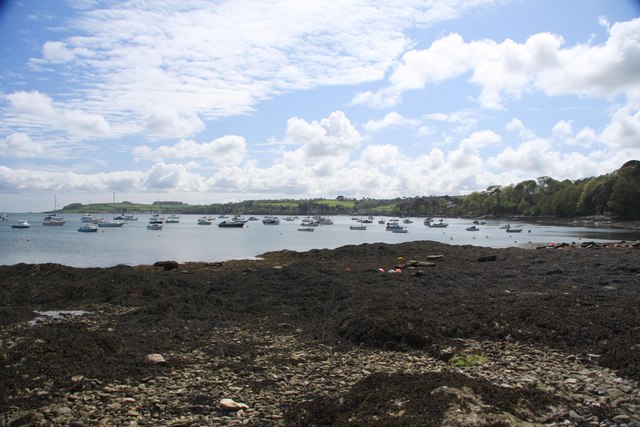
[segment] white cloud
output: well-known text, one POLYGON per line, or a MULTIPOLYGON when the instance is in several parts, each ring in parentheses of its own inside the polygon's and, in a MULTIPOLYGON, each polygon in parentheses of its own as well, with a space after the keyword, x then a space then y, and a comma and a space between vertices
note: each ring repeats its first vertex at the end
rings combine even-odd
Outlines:
POLYGON ((111 127, 102 115, 89 113, 63 105, 54 104, 51 98, 37 91, 26 92, 20 91, 7 94, 5 97, 9 103, 13 115, 12 120, 25 123, 30 126, 39 124, 49 126, 55 129, 62 130, 77 138, 85 138, 107 136, 111 134, 111 127))
POLYGON ((173 109, 165 109, 155 108, 143 117, 144 127, 151 136, 170 138, 171 137, 178 137, 192 135, 204 129, 204 125, 197 115, 191 114, 181 115, 173 109))
POLYGON ((28 134, 20 133, 15 133, 10 135, 9 135, 0 141, 0 151, 4 157, 25 158, 41 157, 46 155, 50 156, 43 144, 32 141, 28 134))
POLYGON ((238 164, 245 158, 246 152, 246 142, 243 137, 232 135, 227 135, 206 143, 200 143, 190 140, 183 140, 172 146, 161 146, 155 149, 145 146, 135 147, 133 151, 134 156, 138 158, 171 159, 196 158, 214 164, 238 164))
POLYGON ((637 71, 640 67, 640 18, 631 21, 615 23, 609 30, 609 39, 602 45, 579 44, 568 48, 563 48, 563 37, 549 33, 532 34, 523 44, 508 39, 500 43, 490 40, 465 42, 459 34, 451 34, 434 41, 428 49, 407 51, 389 79, 390 86, 375 93, 369 92, 358 94, 352 102, 361 104, 370 103, 373 107, 397 105, 403 91, 421 89, 431 85, 469 74, 469 81, 480 86, 479 103, 486 108, 502 108, 505 99, 519 99, 523 92, 540 91, 552 96, 569 94, 608 97, 640 85, 640 75, 637 71))
POLYGON ((74 55, 72 51, 69 50, 63 42, 48 41, 44 43, 42 50, 42 54, 45 60, 53 64, 61 64, 69 62, 74 59, 74 55))
POLYGON ((415 127, 420 125, 420 120, 412 119, 404 117, 396 112, 390 112, 385 115, 383 119, 379 120, 370 120, 364 125, 365 129, 371 132, 375 132, 388 127, 415 127))
POLYGON ((399 154, 399 147, 395 145, 386 144, 384 145, 370 145, 365 148, 360 156, 361 160, 370 166, 373 166, 382 168, 396 165, 399 154))
POLYGON ((363 137, 353 126, 343 112, 337 110, 319 122, 315 121, 311 122, 298 118, 289 119, 284 143, 300 146, 296 150, 285 152, 283 158, 286 164, 291 165, 302 164, 313 165, 315 173, 323 175, 347 162, 351 153, 362 143, 363 137))
POLYGON ((625 149, 635 149, 636 153, 633 158, 637 158, 640 147, 640 88, 630 92, 627 103, 616 110, 613 114, 610 122, 603 131, 601 137, 603 142, 609 147, 614 150, 625 149))

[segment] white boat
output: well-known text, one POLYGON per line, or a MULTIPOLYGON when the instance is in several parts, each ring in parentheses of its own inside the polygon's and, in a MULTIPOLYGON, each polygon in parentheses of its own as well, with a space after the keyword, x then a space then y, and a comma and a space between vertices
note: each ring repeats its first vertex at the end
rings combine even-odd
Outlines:
POLYGON ((8 215, 7 213, 3 213, 2 216, 1 220, 3 221, 7 221, 9 218, 8 219, 8 215))
POLYGON ((97 232, 99 227, 93 224, 86 223, 84 224, 78 228, 78 232, 97 232))
POLYGON ((138 219, 138 217, 137 217, 132 214, 127 214, 124 216, 124 220, 128 222, 135 221, 139 220, 138 219))
POLYGON ((408 229, 405 227, 404 227, 398 226, 400 227, 393 228, 390 230, 394 233, 408 233, 408 229))
POLYGON ((316 219, 319 225, 333 225, 334 223, 334 221, 328 218, 322 217, 320 217, 316 219))
POLYGON ((433 221, 429 221, 428 224, 426 219, 425 221, 425 225, 432 228, 444 228, 448 227, 449 224, 442 219, 441 219, 437 222, 433 221))
POLYGON ((505 229, 507 233, 519 233, 523 231, 523 229, 519 227, 512 227, 509 225, 508 225, 503 229, 505 229))
POLYGON ((86 223, 93 223, 95 219, 95 218, 93 215, 89 214, 84 214, 81 218, 81 222, 86 223))
POLYGON ((213 221, 205 216, 202 217, 198 218, 198 222, 197 220, 198 225, 211 225, 213 221))
POLYGON ((268 225, 278 225, 280 224, 280 220, 276 217, 271 216, 267 216, 262 220, 263 224, 268 225))
POLYGON ((168 223, 179 223, 180 221, 180 217, 174 214, 168 216, 165 222, 168 223))
POLYGON ((151 223, 147 225, 147 229, 150 230, 162 230, 163 224, 153 223, 151 223))
POLYGON ((388 231, 395 231, 403 228, 399 223, 397 219, 392 219, 387 222, 386 229, 388 231))
POLYGON ((126 222, 122 220, 118 221, 119 220, 114 220, 112 221, 101 221, 97 223, 98 227, 122 227, 126 222))
POLYGON ((11 228, 20 229, 26 229, 30 228, 30 224, 26 221, 28 220, 21 220, 11 225, 11 228))
POLYGON ((149 224, 164 224, 165 220, 166 219, 158 214, 153 214, 149 220, 149 224))
POLYGON ((414 222, 411 219, 407 218, 406 217, 403 221, 403 223, 408 224, 410 224, 414 222))
POLYGON ((47 215, 43 220, 43 225, 48 226, 60 226, 64 225, 66 221, 65 221, 63 217, 59 216, 58 216, 54 213, 55 214, 47 215))

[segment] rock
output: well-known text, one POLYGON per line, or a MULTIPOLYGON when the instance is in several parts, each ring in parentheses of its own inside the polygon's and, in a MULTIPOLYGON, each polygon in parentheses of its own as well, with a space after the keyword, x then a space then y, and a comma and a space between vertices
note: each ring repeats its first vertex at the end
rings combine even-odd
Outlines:
POLYGON ((160 354, 148 354, 145 358, 145 362, 152 364, 165 364, 166 362, 165 358, 160 354))
POLYGON ((495 255, 488 255, 490 256, 485 256, 479 257, 477 261, 480 262, 486 262, 495 261, 497 260, 497 256, 495 255))
POLYGON ((444 259, 444 255, 429 255, 425 258, 429 261, 435 261, 444 259))
POLYGON ((224 398, 220 400, 220 404, 222 408, 232 411, 236 411, 250 408, 246 404, 234 401, 233 399, 225 398, 224 398))
POLYGON ((174 261, 159 261, 153 264, 156 267, 163 267, 164 271, 168 271, 180 268, 178 262, 174 261))

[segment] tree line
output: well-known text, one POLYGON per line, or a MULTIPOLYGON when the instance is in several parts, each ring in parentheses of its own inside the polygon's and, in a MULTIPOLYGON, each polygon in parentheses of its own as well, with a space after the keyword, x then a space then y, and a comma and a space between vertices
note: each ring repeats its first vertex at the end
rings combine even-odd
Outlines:
POLYGON ((640 160, 627 161, 619 170, 604 175, 572 181, 566 180, 559 181, 547 176, 540 177, 535 180, 527 180, 507 186, 493 185, 484 190, 461 196, 434 196, 404 197, 391 199, 353 198, 339 196, 335 199, 318 199, 296 200, 290 199, 268 200, 250 200, 233 203, 217 203, 205 205, 190 205, 176 201, 158 201, 150 205, 140 205, 124 202, 116 204, 88 206, 76 203, 64 207, 65 211, 92 211, 136 212, 153 211, 189 214, 230 214, 247 213, 261 215, 372 215, 399 216, 455 216, 466 217, 489 216, 558 216, 562 217, 608 215, 623 219, 640 219, 640 160))
POLYGON ((485 191, 472 193, 461 198, 459 205, 455 209, 457 215, 490 215, 555 216, 568 217, 577 216, 608 215, 625 219, 640 219, 640 161, 633 160, 626 163, 615 172, 596 177, 586 178, 574 181, 568 180, 559 181, 547 176, 540 177, 536 180, 527 180, 510 186, 490 186, 485 191))

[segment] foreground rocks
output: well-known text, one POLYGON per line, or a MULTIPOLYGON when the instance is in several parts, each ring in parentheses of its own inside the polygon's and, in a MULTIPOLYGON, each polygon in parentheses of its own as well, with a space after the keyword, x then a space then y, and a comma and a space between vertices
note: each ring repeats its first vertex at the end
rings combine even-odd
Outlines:
POLYGON ((640 334, 640 251, 631 247, 532 251, 516 249, 498 250, 421 242, 398 245, 366 245, 303 253, 279 252, 265 255, 265 260, 207 264, 189 264, 165 271, 164 266, 102 269, 76 269, 53 265, 0 267, 1 382, 0 425, 371 425, 640 425, 639 364, 640 334), (40 314, 40 321, 30 323, 36 311, 60 310, 83 314, 52 317, 40 314), (493 262, 479 262, 479 258, 496 256, 493 262))

